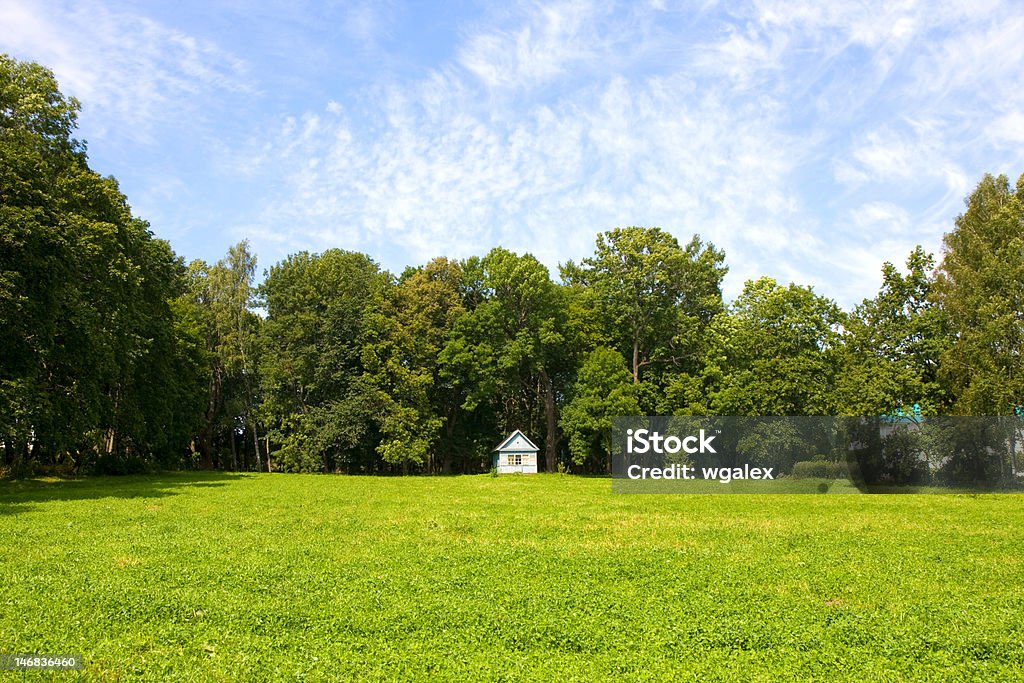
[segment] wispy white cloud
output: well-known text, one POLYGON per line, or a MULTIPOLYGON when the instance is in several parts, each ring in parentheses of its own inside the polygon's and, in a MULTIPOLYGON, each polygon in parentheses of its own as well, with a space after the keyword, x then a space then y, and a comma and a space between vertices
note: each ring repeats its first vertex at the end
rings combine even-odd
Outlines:
POLYGON ((786 218, 796 207, 781 182, 790 163, 786 151, 792 141, 772 128, 754 109, 733 111, 684 77, 631 79, 619 76, 545 103, 532 103, 513 117, 472 100, 476 92, 462 84, 445 87, 446 80, 430 80, 421 86, 425 97, 393 91, 380 96, 374 136, 363 125, 346 117, 311 115, 304 121, 290 121, 278 137, 273 164, 283 163, 288 170, 285 191, 267 202, 260 220, 264 230, 285 229, 298 241, 300 235, 318 234, 321 246, 338 245, 380 252, 386 245, 401 244, 404 258, 421 261, 440 253, 461 256, 481 253, 498 244, 535 253, 552 267, 569 257, 577 258, 591 251, 595 232, 618 225, 659 224, 686 238, 695 231, 729 248, 751 241, 767 249, 782 249, 794 230, 786 218))
POLYGON ((63 91, 80 99, 94 135, 133 139, 138 142, 155 143, 154 128, 169 121, 191 122, 205 113, 218 94, 251 88, 245 63, 211 42, 170 27, 140 14, 112 10, 100 2, 19 2, 15 0, 0 0, 0 48, 20 58, 38 61, 53 69, 63 91))
MULTIPOLYGON (((314 234, 319 244, 395 253, 398 260, 421 261, 439 253, 461 256, 482 253, 496 244, 532 251, 551 265, 588 254, 596 231, 627 224, 661 225, 685 239, 695 231, 726 249, 731 270, 727 290, 736 294, 744 279, 764 273, 820 284, 819 288, 848 302, 869 293, 863 287, 884 260, 899 260, 915 240, 935 245, 954 203, 968 193, 971 176, 954 141, 965 138, 943 111, 969 86, 959 81, 936 85, 937 99, 900 101, 899 89, 912 93, 922 85, 918 48, 937 31, 955 32, 967 15, 955 4, 930 8, 917 2, 830 6, 819 3, 755 2, 718 21, 717 30, 680 38, 651 30, 653 13, 625 26, 609 4, 572 2, 528 5, 518 14, 467 33, 453 63, 440 65, 424 79, 392 86, 371 96, 372 123, 342 115, 343 105, 331 103, 332 118, 315 117, 316 126, 290 124, 267 158, 283 164, 285 185, 263 205, 256 229, 284 231, 295 244, 314 234), (828 196, 809 194, 799 181, 814 172, 837 183, 828 196), (892 190, 912 189, 913 205, 901 205, 892 190), (890 118, 874 116, 873 107, 885 103, 890 118), (673 58, 652 64, 650 54, 669 55, 673 58), (854 62, 861 72, 846 73, 854 62)), ((992 139, 1014 140, 1015 113, 1004 113, 992 139)), ((976 41, 992 40, 991 30, 980 25, 968 32, 976 41)), ((933 53, 955 61, 958 51, 942 47, 933 53)))
POLYGON ((909 212, 904 208, 890 202, 873 201, 854 208, 850 213, 851 222, 872 237, 876 237, 875 232, 880 231, 884 233, 901 232, 910 226, 911 222, 909 212))
POLYGON ((566 74, 576 66, 591 62, 596 56, 608 54, 601 48, 606 39, 598 33, 596 25, 602 10, 589 0, 568 0, 563 2, 533 5, 522 23, 510 29, 486 29, 470 36, 458 52, 458 63, 489 87, 526 87, 542 83, 566 74))
MULTIPOLYGON (((929 140, 922 134, 915 135, 912 131, 900 133, 892 128, 886 127, 880 130, 870 131, 852 147, 848 157, 837 160, 835 174, 837 179, 842 183, 857 185, 865 183, 919 183, 931 175, 945 176, 950 170, 942 168, 944 160, 935 140, 929 140)), ((928 129, 934 126, 920 125, 919 129, 928 129)))
MULTIPOLYGON (((219 186, 199 187, 181 164, 140 196, 157 209, 185 193, 226 199, 219 231, 251 237, 265 264, 297 249, 364 249, 393 269, 438 255, 478 255, 499 244, 538 255, 549 266, 590 254, 596 232, 619 225, 660 225, 685 240, 695 231, 727 251, 729 295, 739 292, 744 279, 762 274, 807 283, 847 304, 873 293, 882 261, 900 261, 917 242, 935 251, 972 186, 985 171, 1019 173, 1024 169, 1024 92, 1017 85, 1024 66, 1024 9, 1010 0, 872 0, 856 3, 823 3, 816 0, 626 4, 605 0, 525 0, 452 21, 451 44, 430 44, 404 54, 402 43, 421 34, 419 25, 401 29, 412 5, 355 2, 327 9, 278 3, 258 32, 276 45, 273 58, 255 67, 223 45, 142 13, 98 4, 23 4, 0 0, 0 48, 49 63, 110 137, 130 135, 155 143, 207 119, 213 135, 201 163, 206 176, 241 186, 238 199, 219 186), (287 102, 267 86, 267 65, 288 72, 273 78, 300 95, 287 102), (222 104, 240 92, 262 108, 249 118, 222 104)), ((173 232, 201 242, 196 214, 175 207, 173 232)))
POLYGON ((1019 110, 1015 110, 1002 115, 993 121, 989 130, 989 134, 995 144, 1017 144, 1024 143, 1024 111, 1019 110))

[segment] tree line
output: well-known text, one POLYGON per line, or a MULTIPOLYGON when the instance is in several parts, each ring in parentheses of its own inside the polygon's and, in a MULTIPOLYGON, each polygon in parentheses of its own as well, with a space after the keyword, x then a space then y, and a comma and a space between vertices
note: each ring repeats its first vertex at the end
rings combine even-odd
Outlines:
POLYGON ((73 138, 79 102, 61 94, 50 70, 4 56, 0 58, 0 439, 6 470, 45 467, 104 472, 186 467, 238 470, 369 473, 480 472, 488 467, 490 449, 515 427, 541 442, 541 470, 607 471, 611 420, 615 415, 882 415, 914 408, 923 415, 1013 415, 1024 401, 1024 175, 1013 187, 1005 176, 984 176, 945 239, 939 261, 918 246, 905 259, 905 270, 886 262, 878 294, 847 311, 809 286, 755 278, 728 304, 721 295, 727 255, 697 235, 684 243, 659 228, 621 227, 600 233, 591 256, 561 265, 557 282, 535 257, 499 248, 459 261, 442 257, 392 275, 365 254, 340 249, 295 253, 268 268, 257 286, 257 259, 243 240, 216 263, 186 262, 132 212, 116 181, 90 170, 84 143, 73 138))

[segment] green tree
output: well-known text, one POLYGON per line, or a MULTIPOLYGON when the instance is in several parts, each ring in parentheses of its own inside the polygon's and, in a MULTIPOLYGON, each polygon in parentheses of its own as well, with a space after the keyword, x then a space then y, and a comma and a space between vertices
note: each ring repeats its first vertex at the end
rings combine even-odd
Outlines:
POLYGON ((941 358, 943 373, 951 384, 954 410, 964 415, 1007 415, 1024 402, 1024 362, 1021 355, 1024 335, 1024 174, 1012 189, 1006 177, 986 175, 966 201, 966 211, 955 219, 955 228, 944 237, 945 252, 936 278, 935 289, 939 303, 949 320, 953 341, 941 358))
POLYGON ((381 289, 390 286, 388 276, 366 255, 331 248, 320 255, 300 252, 271 267, 259 293, 268 315, 263 324, 263 414, 272 428, 271 439, 278 447, 273 456, 283 469, 294 471, 373 471, 376 466, 376 419, 383 409, 385 398, 367 377, 363 361, 368 309, 381 299, 381 289))
POLYGON ((572 398, 562 412, 561 425, 568 438, 571 457, 575 465, 584 465, 596 455, 600 457, 601 464, 610 474, 612 451, 612 418, 618 416, 640 415, 640 408, 637 398, 637 389, 624 359, 618 351, 604 347, 598 347, 588 354, 579 371, 577 380, 572 390, 572 398))
POLYGON ((206 356, 208 365, 204 424, 199 434, 202 468, 213 468, 218 444, 226 442, 232 453, 231 468, 239 469, 237 435, 240 428, 247 429, 252 438, 256 469, 263 470, 257 414, 259 404, 258 351, 260 319, 251 309, 255 295, 253 284, 257 260, 249 250, 248 242, 244 241, 230 247, 227 255, 211 267, 201 260, 194 261, 189 268, 190 290, 193 302, 198 306, 205 333, 206 356))
POLYGON ((883 283, 877 297, 863 300, 846 320, 844 327, 844 356, 843 369, 837 385, 837 401, 842 412, 852 415, 884 415, 903 407, 909 412, 916 404, 925 415, 941 414, 946 409, 946 394, 939 377, 939 361, 950 340, 943 310, 933 301, 933 280, 934 258, 918 246, 906 259, 906 276, 888 261, 882 266, 883 283))
MULTIPOLYGON (((654 410, 659 401, 659 392, 669 376, 681 373, 698 374, 702 366, 704 349, 700 345, 705 329, 722 309, 721 282, 726 272, 723 253, 710 244, 704 245, 696 234, 684 247, 670 234, 658 228, 627 227, 614 229, 598 236, 595 254, 578 265, 568 262, 561 270, 566 285, 584 289, 577 295, 583 306, 595 311, 603 329, 595 341, 613 344, 630 363, 632 381, 640 385, 649 375, 653 384, 640 389, 645 410, 654 410)), ((577 315, 578 320, 588 321, 588 317, 577 315)))
POLYGON ((438 357, 455 325, 465 312, 460 291, 463 272, 457 262, 438 258, 421 268, 409 269, 395 286, 382 288, 380 300, 368 310, 366 339, 362 358, 370 381, 380 394, 385 407, 377 418, 382 439, 376 450, 386 463, 419 466, 433 472, 435 452, 441 451, 440 468, 449 472, 453 454, 448 446, 440 443, 443 428, 457 421, 458 406, 450 384, 441 379, 438 357))
MULTIPOLYGON (((565 299, 560 290, 550 279, 547 269, 531 255, 518 255, 501 248, 495 248, 482 260, 468 263, 464 269, 467 277, 464 289, 471 300, 480 302, 459 320, 440 358, 445 378, 455 383, 464 392, 463 409, 472 412, 487 411, 495 416, 496 428, 505 432, 535 424, 534 416, 543 416, 545 467, 550 471, 555 470, 559 440, 558 425, 558 402, 566 375, 565 340, 562 333, 566 318, 565 299)), ((492 427, 488 441, 495 441, 492 427)))
POLYGON ((828 415, 834 412, 834 386, 840 358, 840 327, 844 317, 834 302, 813 292, 811 288, 794 285, 780 286, 770 277, 748 282, 727 313, 719 314, 712 325, 713 345, 704 374, 704 388, 710 398, 706 406, 710 415, 828 415))
POLYGON ((173 303, 183 290, 183 266, 164 241, 154 239, 147 223, 132 216, 126 200, 113 178, 102 178, 88 167, 84 145, 72 137, 79 104, 61 94, 51 72, 39 65, 21 62, 0 55, 0 326, 4 328, 0 349, 0 433, 8 462, 28 456, 53 463, 66 460, 118 469, 173 459, 183 445, 177 440, 192 427, 194 402, 181 400, 195 379, 193 361, 186 343, 187 325, 177 325, 173 303))

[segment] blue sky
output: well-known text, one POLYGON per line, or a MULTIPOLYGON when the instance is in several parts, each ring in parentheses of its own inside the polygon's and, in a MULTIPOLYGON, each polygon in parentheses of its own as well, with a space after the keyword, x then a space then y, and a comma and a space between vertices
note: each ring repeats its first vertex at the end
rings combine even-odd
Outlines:
POLYGON ((916 243, 937 252, 968 194, 986 171, 1016 178, 1024 168, 1024 5, 1014 0, 845 2, 794 1, 613 3, 588 0, 513 4, 365 2, 16 2, 0 0, 0 50, 53 67, 64 91, 83 100, 79 136, 88 141, 92 167, 119 180, 134 209, 185 258, 218 259, 233 242, 249 237, 263 269, 291 252, 336 247, 364 251, 393 272, 436 256, 481 255, 495 245, 533 253, 557 274, 557 263, 591 254, 596 232, 620 225, 661 226, 685 240, 695 232, 727 251, 726 295, 735 297, 746 279, 764 274, 807 285, 847 306, 877 291, 882 261, 901 262, 916 243))

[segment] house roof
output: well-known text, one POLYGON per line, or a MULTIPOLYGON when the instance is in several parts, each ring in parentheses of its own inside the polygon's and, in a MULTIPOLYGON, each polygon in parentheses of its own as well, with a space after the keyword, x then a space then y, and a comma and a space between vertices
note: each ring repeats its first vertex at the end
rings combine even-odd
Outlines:
POLYGON ((536 452, 540 449, 527 438, 519 429, 514 431, 493 449, 492 452, 505 450, 509 450, 523 452, 536 452), (516 447, 512 447, 518 437, 525 441, 525 446, 516 444, 516 447))

